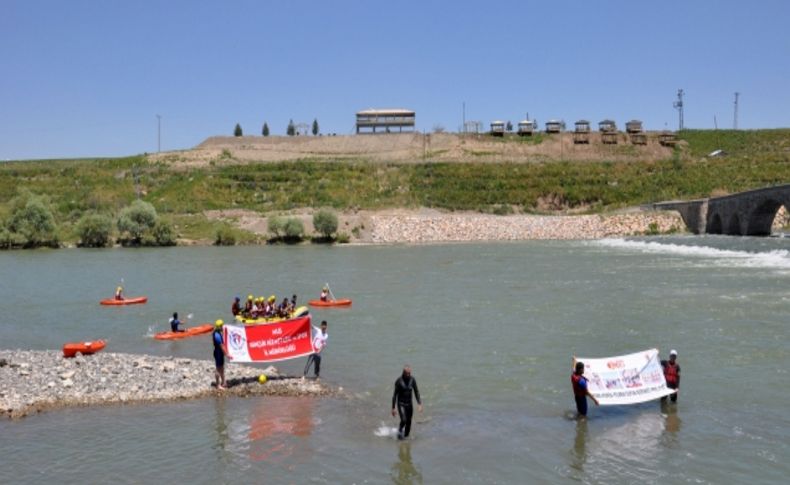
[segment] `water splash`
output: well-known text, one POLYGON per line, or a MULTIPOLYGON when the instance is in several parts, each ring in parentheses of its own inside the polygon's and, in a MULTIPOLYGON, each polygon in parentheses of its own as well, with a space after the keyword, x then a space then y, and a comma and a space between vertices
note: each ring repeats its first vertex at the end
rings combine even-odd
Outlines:
POLYGON ((790 269, 790 250, 774 250, 763 252, 753 252, 737 250, 720 249, 708 246, 697 246, 649 241, 635 241, 617 238, 619 239, 605 239, 596 241, 592 243, 604 247, 635 251, 650 254, 660 254, 701 258, 711 260, 718 266, 779 269, 790 269))
POLYGON ((382 422, 380 426, 374 431, 374 435, 381 437, 391 437, 393 438, 397 436, 398 429, 395 427, 388 426, 385 422, 382 422))
POLYGON ((156 325, 149 325, 146 334, 143 336, 149 338, 153 338, 156 332, 155 329, 156 329, 156 325))

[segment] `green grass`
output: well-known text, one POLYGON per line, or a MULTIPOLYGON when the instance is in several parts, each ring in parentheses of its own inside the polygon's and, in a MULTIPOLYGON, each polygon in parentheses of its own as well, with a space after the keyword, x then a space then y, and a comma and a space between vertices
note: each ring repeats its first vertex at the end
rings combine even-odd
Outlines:
MULTIPOLYGON (((215 231, 223 223, 207 220, 202 214, 203 210, 241 208, 264 212, 312 207, 331 207, 338 210, 423 207, 491 212, 508 205, 525 212, 533 211, 540 196, 556 195, 570 207, 584 207, 596 212, 670 199, 688 199, 708 196, 713 192, 736 192, 790 181, 790 130, 749 131, 683 131, 679 137, 688 143, 673 156, 660 162, 638 161, 609 162, 481 163, 472 154, 466 163, 386 163, 357 160, 307 159, 289 162, 205 167, 187 170, 172 170, 167 164, 153 163, 141 156, 114 159, 58 160, 0 163, 0 222, 9 216, 9 203, 21 187, 50 197, 62 240, 75 241, 74 224, 86 210, 114 215, 135 198, 138 189, 143 199, 152 203, 160 214, 175 224, 177 233, 184 238, 213 240, 215 231), (729 154, 724 158, 705 158, 706 154, 721 147, 729 154)), ((254 241, 255 235, 241 231, 236 240, 242 243, 254 241)))

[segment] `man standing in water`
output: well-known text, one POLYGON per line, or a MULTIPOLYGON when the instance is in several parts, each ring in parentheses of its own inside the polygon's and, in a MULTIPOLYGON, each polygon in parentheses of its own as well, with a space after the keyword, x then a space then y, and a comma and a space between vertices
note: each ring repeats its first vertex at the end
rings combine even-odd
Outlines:
POLYGON ((422 412, 422 407, 421 400, 416 380, 411 374, 411 367, 407 364, 403 369, 402 374, 395 382, 392 400, 392 416, 396 416, 396 408, 400 417, 400 421, 398 435, 398 439, 402 440, 409 437, 413 413, 413 409, 412 394, 416 398, 419 412, 422 412))
MULTIPOLYGON (((680 374, 680 366, 676 363, 677 354, 677 350, 671 350, 669 360, 663 360, 660 362, 663 369, 667 387, 677 391, 670 396, 671 402, 675 403, 677 400, 679 390, 680 374)), ((665 402, 667 396, 660 398, 665 402)))
POLYGON ((599 405, 598 400, 589 392, 587 379, 583 375, 585 366, 583 362, 576 362, 575 367, 575 371, 571 377, 572 384, 578 415, 582 418, 586 418, 587 410, 587 395, 591 398, 596 405, 599 405))

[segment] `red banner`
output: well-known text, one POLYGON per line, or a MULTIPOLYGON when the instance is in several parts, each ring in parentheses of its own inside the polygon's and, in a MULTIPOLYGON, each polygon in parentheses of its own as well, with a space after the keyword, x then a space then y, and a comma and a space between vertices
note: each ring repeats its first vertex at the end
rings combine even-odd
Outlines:
POLYGON ((273 362, 301 357, 313 353, 312 342, 311 317, 309 315, 290 320, 273 323, 250 325, 228 324, 224 325, 224 337, 231 362, 273 362))

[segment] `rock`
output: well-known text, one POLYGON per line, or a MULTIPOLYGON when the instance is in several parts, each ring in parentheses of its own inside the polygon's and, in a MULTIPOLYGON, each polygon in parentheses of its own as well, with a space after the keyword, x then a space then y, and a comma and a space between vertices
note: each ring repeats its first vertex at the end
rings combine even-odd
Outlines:
POLYGON ((63 387, 70 388, 72 387, 74 383, 73 382, 71 379, 66 379, 62 382, 63 386, 63 387))
POLYGON ((68 371, 61 374, 59 376, 62 380, 69 379, 71 379, 76 373, 76 371, 75 371, 71 370, 73 371, 68 371))
POLYGON ((8 365, 8 361, 5 359, 0 359, 0 367, 4 367, 8 365))

